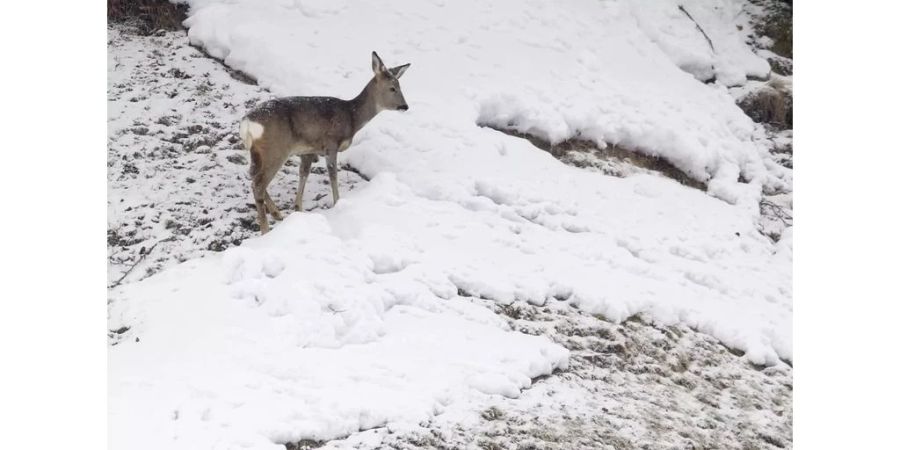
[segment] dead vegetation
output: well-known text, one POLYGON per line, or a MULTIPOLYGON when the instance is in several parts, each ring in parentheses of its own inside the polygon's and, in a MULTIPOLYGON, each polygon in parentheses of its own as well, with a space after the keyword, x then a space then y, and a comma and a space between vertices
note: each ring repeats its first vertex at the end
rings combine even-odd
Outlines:
POLYGON ((187 4, 174 4, 166 0, 107 0, 107 17, 108 23, 121 23, 130 25, 135 28, 138 33, 144 35, 151 35, 160 30, 184 30, 182 23, 186 18, 188 8, 187 4))
POLYGON ((521 133, 517 131, 488 124, 478 124, 481 126, 490 128, 508 135, 528 140, 535 146, 549 153, 564 163, 583 168, 594 167, 606 174, 621 177, 627 176, 629 172, 625 167, 639 168, 638 172, 645 171, 653 172, 672 179, 684 185, 701 190, 706 190, 706 184, 696 180, 664 159, 635 151, 613 144, 607 144, 603 149, 593 141, 577 138, 568 139, 557 143, 552 143, 532 134, 521 133))
POLYGON ((284 445, 287 450, 309 450, 321 447, 327 443, 327 441, 322 441, 310 439, 304 439, 299 441, 286 443, 284 445))
POLYGON ((774 72, 780 75, 791 75, 793 70, 793 33, 792 0, 750 0, 751 3, 761 8, 762 14, 754 17, 752 22, 755 33, 759 36, 764 36, 772 41, 764 47, 776 55, 767 58, 774 72))
POLYGON ((738 106, 752 119, 758 123, 770 125, 777 130, 792 129, 793 108, 793 99, 791 93, 783 90, 774 88, 768 84, 738 100, 738 106))
POLYGON ((766 13, 754 26, 758 34, 769 37, 774 42, 769 49, 778 55, 786 58, 793 59, 792 19, 792 1, 778 0, 753 0, 750 2, 763 6, 766 13))

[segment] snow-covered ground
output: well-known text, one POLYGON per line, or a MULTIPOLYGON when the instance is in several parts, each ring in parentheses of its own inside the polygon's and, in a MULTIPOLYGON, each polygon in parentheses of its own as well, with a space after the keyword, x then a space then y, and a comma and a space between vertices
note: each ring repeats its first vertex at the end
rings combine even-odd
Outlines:
MULTIPOLYGON (((141 38, 112 29, 109 36, 108 75, 109 156, 108 161, 108 247, 110 284, 134 281, 156 272, 172 260, 182 261, 240 244, 242 240, 259 234, 253 214, 252 198, 247 197, 248 154, 239 143, 235 124, 248 109, 270 95, 262 89, 236 80, 219 64, 188 45, 186 40, 168 36, 141 38)), ((307 209, 331 204, 324 196, 328 188, 322 184, 328 177, 320 177, 324 167, 316 169, 308 184, 307 209)), ((283 203, 293 198, 293 186, 279 178, 269 189, 273 197, 283 203)), ((343 190, 353 190, 362 180, 355 172, 344 170, 339 174, 343 190)), ((293 161, 283 169, 287 178, 298 176, 293 161)))
MULTIPOLYGON (((764 75, 763 64, 728 27, 740 2, 683 2, 721 53, 710 54, 708 43, 674 2, 576 2, 565 8, 526 2, 229 2, 194 1, 189 40, 260 82, 248 85, 173 32, 140 39, 116 28, 109 32, 109 129, 110 367, 110 442, 113 448, 278 448, 277 444, 331 440, 329 447, 394 445, 403 448, 447 442, 459 447, 514 448, 518 438, 552 448, 607 447, 787 446, 791 438, 791 309, 791 228, 776 242, 759 232, 761 199, 791 195, 791 172, 773 158, 771 137, 736 107, 727 87, 764 75), (367 53, 374 49, 391 65, 413 63, 402 82, 409 113, 384 112, 358 134, 353 147, 340 155, 342 201, 332 209, 321 168, 310 182, 304 213, 291 214, 267 235, 257 238, 247 179, 247 157, 236 138, 236 122, 255 103, 279 94, 354 96, 371 76, 367 53), (640 170, 623 179, 567 166, 523 140, 483 127, 485 123, 557 141, 574 137, 618 145, 665 159, 709 187, 707 193, 640 170), (714 68, 715 85, 698 81, 703 64, 714 68)), ((298 170, 288 165, 270 187, 274 200, 289 210, 298 170)))

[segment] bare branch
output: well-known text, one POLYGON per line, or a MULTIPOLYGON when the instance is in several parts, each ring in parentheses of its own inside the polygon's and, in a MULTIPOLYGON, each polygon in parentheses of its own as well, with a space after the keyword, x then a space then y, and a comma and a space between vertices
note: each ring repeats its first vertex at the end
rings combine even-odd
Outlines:
POLYGON ((714 54, 715 50, 712 41, 699 24, 693 18, 686 10, 682 5, 679 5, 679 9, 692 21, 700 32, 701 32, 708 43, 714 54))
POLYGON ((119 286, 126 277, 131 273, 133 269, 143 261, 160 243, 169 241, 173 240, 176 236, 169 236, 171 237, 158 241, 145 252, 141 254, 137 261, 117 280, 113 284, 109 286, 110 289, 119 286))

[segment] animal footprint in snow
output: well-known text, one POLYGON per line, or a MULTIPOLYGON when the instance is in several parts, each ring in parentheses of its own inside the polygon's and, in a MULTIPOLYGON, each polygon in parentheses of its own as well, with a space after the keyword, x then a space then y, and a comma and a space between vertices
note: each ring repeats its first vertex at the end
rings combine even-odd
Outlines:
POLYGON ((249 278, 253 278, 253 273, 258 271, 259 264, 257 256, 252 251, 236 248, 225 253, 223 257, 223 263, 225 274, 226 284, 234 284, 249 278))
POLYGON ((249 305, 255 306, 259 306, 266 303, 267 297, 265 293, 264 286, 261 285, 261 281, 257 279, 253 280, 244 280, 233 287, 232 296, 236 299, 244 301, 249 305))
POLYGON ((281 274, 285 270, 285 265, 283 261, 279 258, 272 256, 268 256, 265 260, 262 268, 263 272, 266 276, 270 278, 274 278, 281 274))
POLYGON ((269 255, 264 257, 253 251, 235 249, 227 253, 224 259, 224 263, 226 274, 226 282, 229 284, 234 284, 244 280, 249 280, 258 279, 263 277, 274 278, 284 271, 285 265, 283 261, 276 256, 269 255))

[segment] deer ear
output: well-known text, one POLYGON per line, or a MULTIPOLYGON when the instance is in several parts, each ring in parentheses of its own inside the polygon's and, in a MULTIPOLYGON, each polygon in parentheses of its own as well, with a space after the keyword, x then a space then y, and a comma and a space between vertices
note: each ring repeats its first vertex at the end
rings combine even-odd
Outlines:
POLYGON ((386 69, 381 59, 374 50, 372 53, 372 66, 373 72, 377 74, 386 70, 386 69))
POLYGON ((405 72, 409 67, 410 65, 409 63, 407 64, 395 67, 389 69, 390 73, 396 78, 399 79, 405 72))

